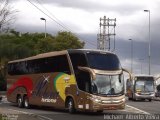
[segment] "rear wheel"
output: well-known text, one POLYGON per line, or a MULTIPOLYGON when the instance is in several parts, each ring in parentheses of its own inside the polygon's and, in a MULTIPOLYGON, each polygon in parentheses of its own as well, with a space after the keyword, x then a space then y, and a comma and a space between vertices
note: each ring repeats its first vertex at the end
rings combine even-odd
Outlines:
POLYGON ((150 103, 152 100, 153 99, 149 99, 150 103))
POLYGON ((68 109, 69 113, 72 113, 70 114, 75 113, 76 109, 75 111, 74 101, 71 97, 68 101, 68 109))
POLYGON ((26 108, 30 108, 29 101, 28 97, 26 95, 24 98, 24 107, 26 108))
POLYGON ((22 108, 23 106, 23 101, 21 96, 19 95, 17 99, 17 104, 19 108, 22 108))
POLYGON ((99 114, 104 112, 102 111, 104 110, 100 110, 96 112, 99 114))

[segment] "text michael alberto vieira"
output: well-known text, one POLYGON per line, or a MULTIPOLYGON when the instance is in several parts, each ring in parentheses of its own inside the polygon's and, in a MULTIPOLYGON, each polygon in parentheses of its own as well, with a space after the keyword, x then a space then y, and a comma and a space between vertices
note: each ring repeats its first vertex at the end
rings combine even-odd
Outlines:
POLYGON ((127 114, 125 115, 104 115, 104 119, 113 120, 125 120, 123 119, 130 120, 148 120, 146 119, 151 120, 159 120, 160 118, 160 114, 153 115, 141 114, 127 114))

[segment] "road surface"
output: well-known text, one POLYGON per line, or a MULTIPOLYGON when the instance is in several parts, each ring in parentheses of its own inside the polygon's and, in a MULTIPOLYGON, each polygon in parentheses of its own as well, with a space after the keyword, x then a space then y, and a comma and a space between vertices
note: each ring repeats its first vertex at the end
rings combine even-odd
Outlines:
POLYGON ((7 102, 6 98, 2 98, 4 99, 0 102, 0 110, 1 118, 3 118, 7 117, 13 120, 107 120, 105 119, 109 120, 111 119, 115 120, 132 119, 137 119, 139 120, 147 117, 147 119, 152 118, 150 119, 159 120, 160 118, 160 101, 154 101, 150 102, 146 101, 135 101, 137 102, 131 101, 126 100, 126 108, 123 110, 113 110, 105 111, 101 114, 91 113, 78 112, 75 114, 70 114, 66 111, 58 110, 56 110, 52 108, 39 107, 35 107, 31 109, 19 108, 14 104, 7 102))

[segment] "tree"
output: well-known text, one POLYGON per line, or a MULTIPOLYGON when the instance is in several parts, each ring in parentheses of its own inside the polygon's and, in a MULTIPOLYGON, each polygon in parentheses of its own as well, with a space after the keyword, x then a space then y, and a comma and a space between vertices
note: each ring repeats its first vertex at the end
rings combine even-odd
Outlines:
POLYGON ((36 54, 38 54, 48 52, 54 51, 54 45, 53 47, 54 43, 54 37, 50 36, 46 36, 48 37, 40 39, 39 40, 35 46, 35 50, 36 54))
POLYGON ((8 31, 9 30, 9 26, 13 21, 15 18, 15 17, 14 13, 18 11, 14 10, 13 9, 9 4, 9 0, 0 0, 0 32, 8 31))
POLYGON ((31 56, 42 53, 60 50, 71 49, 79 49, 84 47, 84 42, 79 41, 79 39, 71 33, 69 32, 57 32, 59 33, 55 36, 53 36, 49 34, 48 33, 46 38, 44 38, 44 33, 22 33, 20 36, 20 33, 14 30, 10 30, 10 33, 4 34, 0 34, 0 84, 6 84, 5 79, 7 68, 7 62, 11 60, 19 59, 31 56))
POLYGON ((54 49, 54 50, 58 50, 73 49, 78 49, 83 48, 85 43, 80 41, 77 37, 70 32, 64 32, 66 31, 62 32, 58 32, 57 36, 55 36, 54 49))

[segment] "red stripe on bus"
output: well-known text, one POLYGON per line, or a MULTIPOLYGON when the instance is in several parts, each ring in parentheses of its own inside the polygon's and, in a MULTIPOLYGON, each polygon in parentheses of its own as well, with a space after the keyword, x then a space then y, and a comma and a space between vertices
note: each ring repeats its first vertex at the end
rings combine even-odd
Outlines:
POLYGON ((33 90, 33 83, 31 78, 27 77, 23 77, 21 78, 14 83, 8 90, 7 94, 9 94, 9 95, 18 87, 25 87, 26 88, 28 97, 32 96, 31 95, 31 91, 33 90))

